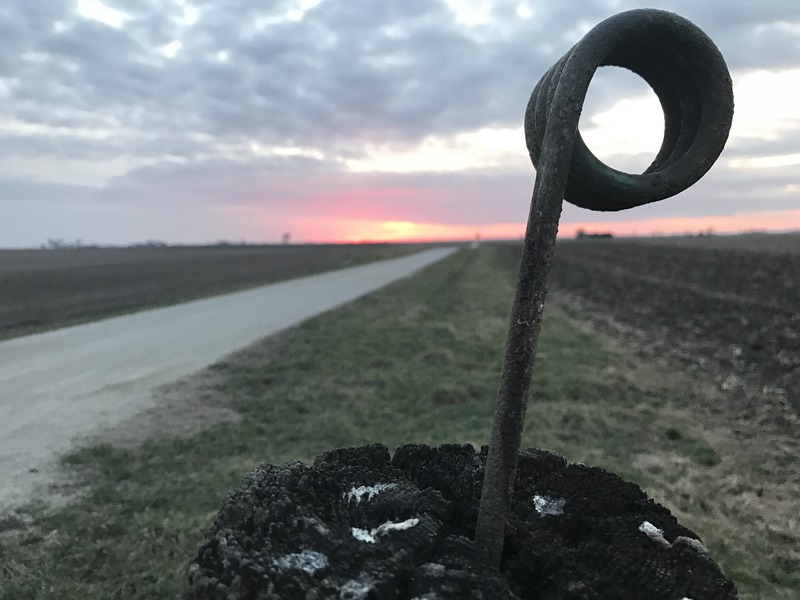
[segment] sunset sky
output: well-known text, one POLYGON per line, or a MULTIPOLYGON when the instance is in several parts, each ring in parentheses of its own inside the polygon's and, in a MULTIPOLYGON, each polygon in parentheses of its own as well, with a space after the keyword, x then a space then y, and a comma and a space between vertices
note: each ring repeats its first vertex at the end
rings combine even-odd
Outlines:
MULTIPOLYGON (((535 174, 525 147, 521 125, 527 100, 539 77, 595 24, 621 10, 646 6, 674 11, 700 26, 720 48, 734 77, 735 119, 727 148, 707 177, 675 198, 619 213, 596 213, 565 204, 560 233, 571 236, 577 228, 640 235, 714 231, 800 230, 800 2, 781 0, 743 1, 655 0, 646 5, 624 0, 118 0, 2 0, 0 16, 0 247, 38 246, 52 237, 107 245, 157 240, 174 243, 277 242, 289 231, 293 241, 331 241, 510 238, 522 236, 535 174)), ((640 173, 656 155, 664 123, 656 97, 636 75, 609 67, 596 73, 579 127, 590 148, 605 162, 622 170, 640 173)))

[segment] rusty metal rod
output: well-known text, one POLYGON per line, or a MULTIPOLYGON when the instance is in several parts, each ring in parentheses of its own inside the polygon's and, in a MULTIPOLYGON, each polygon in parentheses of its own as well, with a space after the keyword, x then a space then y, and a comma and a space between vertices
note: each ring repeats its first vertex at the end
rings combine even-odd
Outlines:
POLYGON ((658 10, 645 9, 623 12, 597 25, 543 76, 532 93, 525 115, 526 144, 537 171, 521 259, 487 461, 475 537, 490 564, 500 568, 508 514, 512 504, 514 482, 549 275, 563 199, 592 210, 616 211, 656 201, 678 194, 700 179, 716 161, 726 142, 734 112, 731 80, 725 62, 715 45, 699 28, 676 14, 658 10), (648 82, 660 99, 666 121, 661 149, 651 165, 640 176, 617 171, 600 162, 587 148, 577 129, 587 89, 597 68, 607 65, 629 68, 648 82))

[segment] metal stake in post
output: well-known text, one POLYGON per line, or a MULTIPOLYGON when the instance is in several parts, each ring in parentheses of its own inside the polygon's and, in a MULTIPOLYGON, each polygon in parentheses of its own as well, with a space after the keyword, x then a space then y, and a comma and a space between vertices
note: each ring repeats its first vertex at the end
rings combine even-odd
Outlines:
POLYGON ((516 468, 549 275, 563 199, 581 207, 604 211, 617 211, 653 202, 678 194, 698 181, 711 167, 725 146, 733 116, 732 84, 726 64, 717 47, 699 28, 680 16, 664 11, 644 9, 621 13, 598 24, 542 77, 532 94, 525 114, 525 134, 529 153, 537 171, 520 266, 484 479, 475 539, 492 565, 500 566, 507 519, 511 504, 516 468), (620 66, 639 74, 654 90, 664 110, 665 130, 661 148, 652 164, 640 175, 627 174, 606 166, 589 151, 576 128, 590 80, 599 66, 620 66))

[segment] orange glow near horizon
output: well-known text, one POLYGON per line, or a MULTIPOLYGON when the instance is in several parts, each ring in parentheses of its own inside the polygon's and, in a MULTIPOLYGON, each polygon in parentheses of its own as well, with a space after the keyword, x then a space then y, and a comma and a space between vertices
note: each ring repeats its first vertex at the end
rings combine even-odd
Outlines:
MULTIPOLYGON (((524 236, 525 223, 500 223, 481 225, 452 225, 426 222, 361 220, 342 220, 337 222, 305 223, 308 234, 302 238, 320 242, 333 242, 344 243, 461 241, 479 239, 519 239, 524 236)), ((559 237, 574 237, 579 229, 591 233, 607 232, 617 236, 652 236, 694 234, 711 231, 720 234, 733 234, 754 231, 775 232, 800 230, 800 210, 743 213, 729 216, 699 217, 674 217, 622 222, 584 221, 562 221, 559 230, 559 237)))
POLYGON ((347 221, 342 223, 342 232, 337 237, 337 241, 352 243, 367 242, 406 242, 429 241, 450 241, 471 240, 477 237, 498 239, 520 237, 524 234, 524 226, 516 223, 482 225, 478 226, 468 225, 452 225, 422 222, 398 221, 347 221))

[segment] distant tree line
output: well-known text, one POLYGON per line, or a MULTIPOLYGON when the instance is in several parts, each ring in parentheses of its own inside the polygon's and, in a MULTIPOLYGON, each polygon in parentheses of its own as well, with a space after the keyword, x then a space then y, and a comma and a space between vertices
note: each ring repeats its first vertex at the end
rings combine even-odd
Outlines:
POLYGON ((610 233, 587 233, 584 229, 579 229, 576 234, 576 239, 610 239, 614 236, 610 233))

